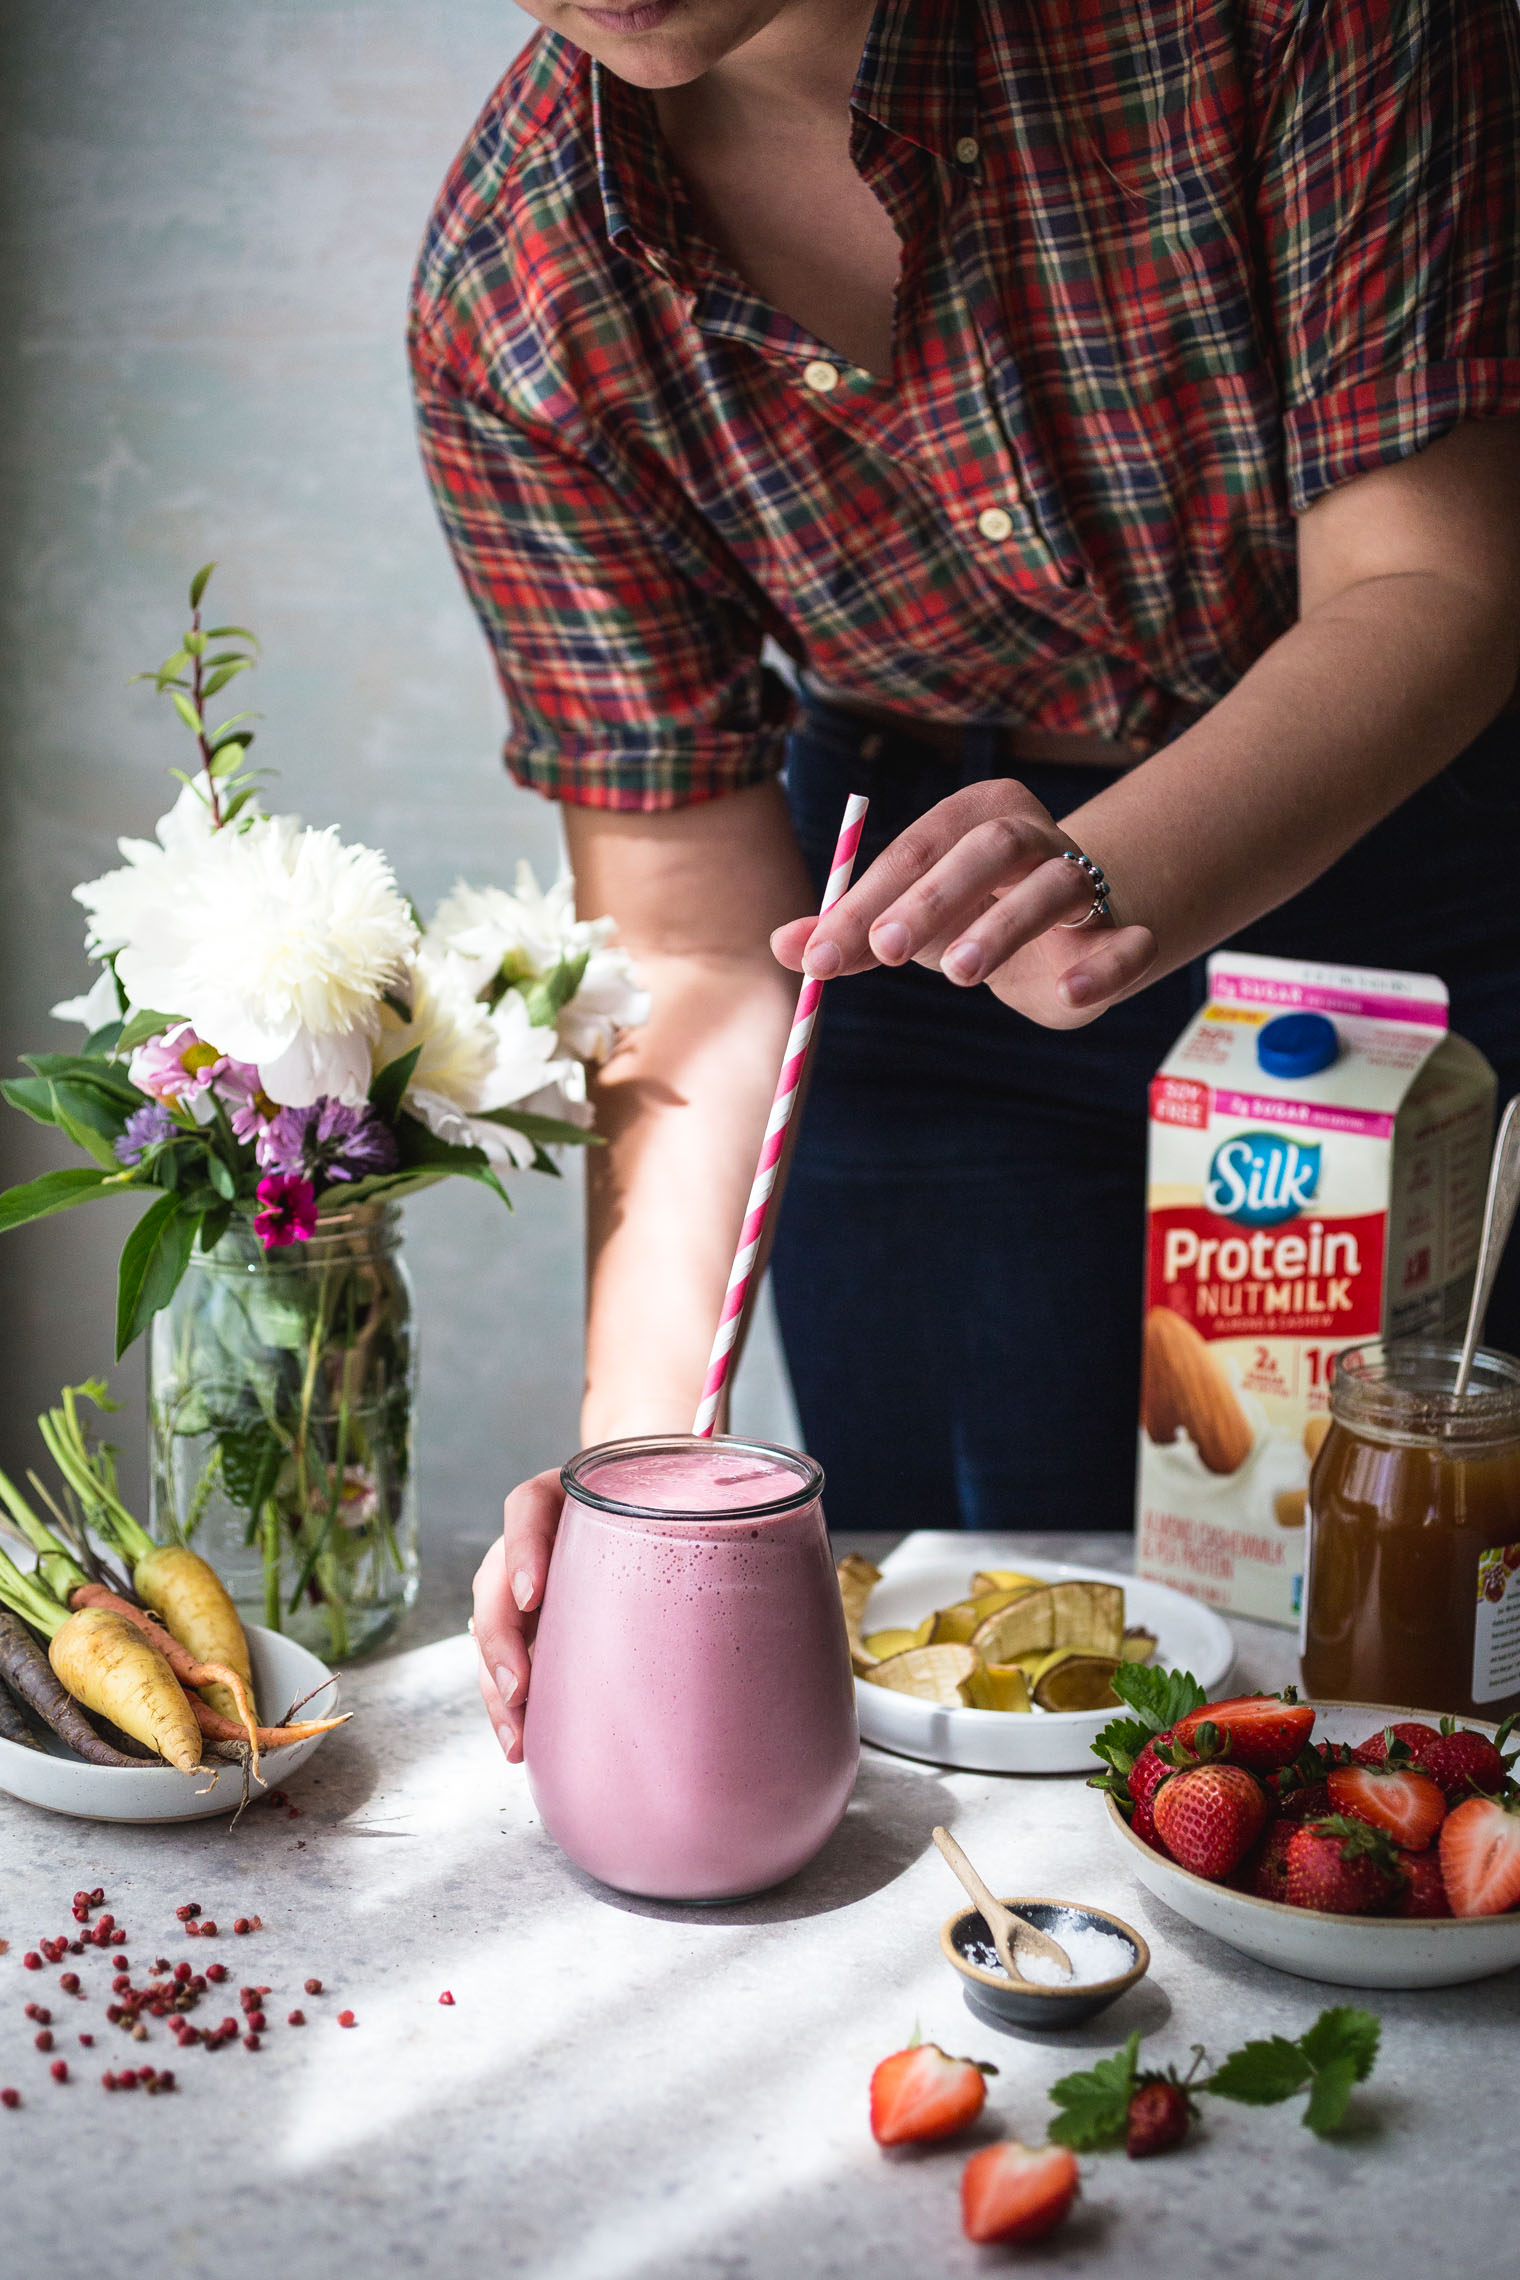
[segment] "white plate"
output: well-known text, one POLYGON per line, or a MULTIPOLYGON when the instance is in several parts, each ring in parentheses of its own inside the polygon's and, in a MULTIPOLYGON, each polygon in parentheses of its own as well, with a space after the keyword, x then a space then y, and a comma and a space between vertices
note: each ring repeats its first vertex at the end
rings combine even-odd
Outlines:
MULTIPOLYGON (((1254 1959, 1298 1977, 1356 1987, 1412 1989, 1456 1984, 1496 1975, 1520 1964, 1520 1915, 1413 1919, 1348 1916, 1291 1907, 1208 1882, 1137 1839, 1111 1799, 1104 1804, 1131 1866, 1147 1889, 1182 1917, 1254 1959)), ((1392 1706, 1320 1704, 1315 1738, 1356 1744, 1388 1724, 1411 1719, 1429 1723, 1431 1713, 1392 1706)), ((1463 1717, 1461 1723, 1492 1735, 1494 1726, 1463 1717)))
MULTIPOLYGON (((1215 1692, 1228 1675, 1235 1657, 1232 1636, 1217 1614, 1168 1586, 1112 1571, 1026 1557, 1016 1540, 973 1533, 921 1531, 909 1536, 887 1559, 861 1625, 863 1631, 917 1624, 928 1612, 966 1598, 972 1573, 987 1567, 1013 1568, 1043 1581, 1090 1580, 1119 1584, 1125 1592, 1125 1625, 1142 1625, 1157 1636, 1156 1663, 1192 1671, 1206 1691, 1215 1692)), ((1112 1708, 1098 1711, 1008 1713, 962 1708, 948 1709, 856 1679, 856 1696, 861 1737, 898 1753, 965 1770, 1028 1773, 1092 1771, 1091 1742, 1116 1713, 1112 1708)))
MULTIPOLYGON (((188 1774, 163 1765, 145 1765, 142 1770, 92 1765, 72 1755, 58 1738, 48 1733, 39 1752, 0 1737, 0 1790, 47 1809, 93 1820, 149 1823, 193 1820, 235 1810, 243 1792, 238 1766, 217 1762, 188 1774)), ((330 1675, 312 1652, 290 1639, 259 1626, 245 1625, 259 1711, 267 1724, 330 1675)), ((279 1750, 260 1753, 265 1784, 276 1787, 302 1766, 326 1736, 317 1736, 279 1750)), ((338 1691, 335 1684, 301 1713, 308 1717, 334 1716, 338 1691)))

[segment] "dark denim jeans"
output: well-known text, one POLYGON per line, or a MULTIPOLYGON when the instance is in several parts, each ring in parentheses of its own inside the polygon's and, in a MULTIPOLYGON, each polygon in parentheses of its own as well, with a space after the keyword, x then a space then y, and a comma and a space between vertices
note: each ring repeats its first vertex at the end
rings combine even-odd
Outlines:
MULTIPOLYGON (((915 965, 829 984, 809 1096, 772 1255, 773 1290, 807 1446, 826 1468, 829 1521, 836 1529, 1122 1529, 1132 1525, 1142 1299, 1147 1080, 1204 995, 1201 960, 1073 1033, 1047 1032, 980 990, 962 991, 915 965)), ((1239 937, 1236 946, 1284 956, 1436 972, 1450 987, 1452 1027, 1481 1047, 1496 1069, 1501 1103, 1520 1081, 1520 720, 1497 725, 1307 890, 1239 937)), ((910 740, 889 738, 878 758, 860 757, 868 723, 814 701, 790 741, 786 782, 800 843, 820 889, 848 791, 872 798, 857 876, 888 840, 957 784, 987 774, 971 731, 961 773, 910 740)), ((1098 789, 1092 768, 1040 766, 1022 771, 1027 787, 1059 818, 1098 789)), ((1520 1351, 1520 1256, 1501 1277, 1488 1322, 1491 1342, 1520 1351)))

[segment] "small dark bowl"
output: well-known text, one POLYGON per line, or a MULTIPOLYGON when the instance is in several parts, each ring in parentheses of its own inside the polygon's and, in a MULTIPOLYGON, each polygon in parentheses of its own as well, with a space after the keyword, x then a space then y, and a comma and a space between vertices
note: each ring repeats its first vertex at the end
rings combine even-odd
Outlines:
POLYGON ((944 1955, 964 1981, 969 2001, 1012 2025, 1055 2031, 1084 2022, 1108 2007, 1144 1976, 1151 1961, 1148 1944, 1129 1924, 1101 1909, 1039 1898, 1004 1898, 1003 1905, 1035 1927, 1060 1941, 1062 1924, 1073 1920, 1120 1936, 1133 1952, 1131 1967, 1111 1979, 1074 1986, 1013 1985, 1003 1970, 989 1971, 970 1959, 965 1950, 972 1943, 992 1944, 981 1911, 968 1907, 958 1912, 941 1928, 940 1941, 944 1955))

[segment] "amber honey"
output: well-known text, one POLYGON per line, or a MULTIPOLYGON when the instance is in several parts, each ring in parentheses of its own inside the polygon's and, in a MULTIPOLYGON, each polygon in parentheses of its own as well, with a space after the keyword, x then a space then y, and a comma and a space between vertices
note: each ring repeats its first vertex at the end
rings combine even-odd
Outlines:
POLYGON ((1453 1347, 1371 1344, 1351 1348, 1334 1359, 1330 1385, 1331 1421, 1309 1483, 1309 1556, 1302 1637, 1302 1683, 1313 1698, 1380 1702, 1495 1719, 1520 1708, 1520 1361, 1496 1351, 1479 1352, 1467 1394, 1454 1395, 1458 1353, 1453 1347))

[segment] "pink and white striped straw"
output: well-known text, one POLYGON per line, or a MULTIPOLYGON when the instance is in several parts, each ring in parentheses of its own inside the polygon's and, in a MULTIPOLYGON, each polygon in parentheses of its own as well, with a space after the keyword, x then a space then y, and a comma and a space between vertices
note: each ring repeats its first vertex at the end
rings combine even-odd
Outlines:
MULTIPOLYGON (((811 976, 805 978, 800 992, 721 1313, 692 1435, 710 1438, 726 1380, 791 1116, 794 1108, 824 983, 811 976)), ((868 803, 864 795, 849 796, 819 914, 820 918, 842 898, 849 885, 868 803)))

